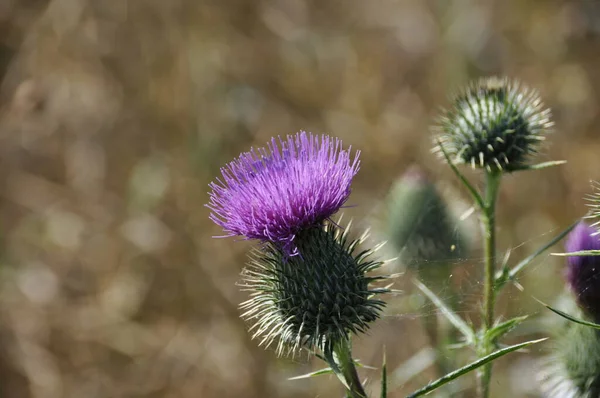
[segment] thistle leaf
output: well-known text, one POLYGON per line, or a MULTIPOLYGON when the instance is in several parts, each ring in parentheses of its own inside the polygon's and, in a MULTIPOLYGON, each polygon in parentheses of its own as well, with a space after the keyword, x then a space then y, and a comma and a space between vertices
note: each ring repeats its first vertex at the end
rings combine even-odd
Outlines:
POLYGON ((484 341, 496 341, 496 340, 512 330, 522 322, 528 318, 528 316, 519 316, 521 317, 516 317, 501 323, 488 330, 485 335, 484 341))
POLYGON ((353 361, 356 366, 361 368, 373 370, 374 370, 378 369, 375 367, 363 364, 360 360, 356 359, 353 360, 353 361))
POLYGON ((564 318, 572 322, 591 327, 596 329, 600 329, 600 324, 598 324, 581 319, 577 318, 562 311, 554 308, 548 305, 541 301, 536 299, 539 302, 544 306, 551 311, 564 318))
POLYGON ((352 389, 350 387, 347 382, 345 377, 342 371, 335 360, 333 355, 333 351, 331 349, 327 349, 324 353, 324 357, 326 358, 326 362, 330 365, 330 368, 335 375, 337 376, 340 381, 348 391, 352 389))
POLYGON ((449 307, 434 293, 426 286, 418 280, 414 280, 415 285, 430 299, 435 306, 439 308, 446 317, 465 337, 470 343, 475 341, 475 333, 471 327, 458 315, 449 307))
POLYGON ((600 250, 583 250, 581 251, 570 252, 564 253, 551 253, 552 255, 557 256, 571 257, 576 256, 599 256, 600 254, 600 250))
POLYGON ((407 398, 414 398, 425 395, 450 382, 486 364, 511 352, 546 340, 547 338, 534 340, 510 346, 496 351, 474 362, 448 374, 407 396, 407 398))
POLYGON ((382 398, 386 398, 387 396, 387 370, 386 359, 385 348, 384 346, 383 353, 382 376, 381 383, 381 393, 380 397, 382 398))
POLYGON ((560 160, 558 161, 552 161, 544 162, 532 165, 525 165, 516 167, 510 170, 512 172, 516 171, 533 170, 538 170, 561 165, 565 164, 568 162, 565 160, 560 160))
POLYGON ((330 374, 334 373, 331 367, 327 367, 327 368, 320 369, 316 371, 293 377, 288 378, 289 381, 305 379, 322 375, 330 374))
POLYGON ((484 209, 484 202, 481 196, 477 191, 460 171, 452 161, 443 146, 441 141, 437 139, 437 144, 444 157, 451 168, 455 174, 465 186, 480 209, 484 209))
MULTIPOLYGON (((519 272, 520 272, 527 266, 533 262, 533 260, 543 253, 555 244, 562 239, 570 232, 574 229, 579 222, 578 220, 548 242, 533 253, 524 259, 515 266, 507 273, 504 269, 499 272, 496 277, 496 289, 503 287, 509 280, 513 280, 519 272)), ((554 255, 560 255, 562 254, 551 253, 554 255)))

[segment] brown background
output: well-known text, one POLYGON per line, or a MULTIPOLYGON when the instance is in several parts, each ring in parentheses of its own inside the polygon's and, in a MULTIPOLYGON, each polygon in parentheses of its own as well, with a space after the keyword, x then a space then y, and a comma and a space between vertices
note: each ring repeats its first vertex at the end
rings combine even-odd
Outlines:
MULTIPOLYGON (((517 78, 538 90, 555 115, 556 127, 539 160, 568 159, 567 166, 506 177, 501 190, 499 221, 501 249, 514 248, 513 261, 527 254, 587 211, 582 197, 591 191, 589 180, 599 179, 600 5, 597 1, 243 0, 1 0, 0 5, 0 195, 0 397, 341 397, 338 381, 328 376, 299 382, 285 379, 323 366, 315 358, 276 359, 273 349, 265 351, 249 338, 236 306, 247 297, 235 285, 250 243, 210 237, 221 233, 208 219, 208 183, 219 174, 219 167, 252 145, 263 145, 271 136, 304 130, 334 134, 362 152, 362 164, 347 211, 363 228, 396 177, 415 162, 440 182, 458 187, 449 169, 432 155, 429 128, 440 106, 448 105, 447 94, 474 78, 496 74, 517 78)), ((404 307, 402 296, 390 297, 390 308, 369 334, 356 340, 356 355, 368 364, 379 367, 384 344, 391 373, 426 345, 418 316, 404 307)), ((560 260, 544 255, 522 277, 524 292, 509 286, 498 306, 499 314, 545 314, 531 296, 550 301, 562 290, 560 260)), ((495 367, 494 397, 536 397, 533 360, 547 345, 502 359, 495 367)), ((462 265, 465 317, 477 321, 479 253, 475 252, 462 265)), ((435 374, 430 368, 389 395, 398 398, 426 383, 435 374)), ((378 391, 379 370, 365 370, 373 392, 378 391)), ((396 283, 400 289, 411 290, 408 274, 396 283)), ((526 339, 516 333, 508 343, 526 339)))

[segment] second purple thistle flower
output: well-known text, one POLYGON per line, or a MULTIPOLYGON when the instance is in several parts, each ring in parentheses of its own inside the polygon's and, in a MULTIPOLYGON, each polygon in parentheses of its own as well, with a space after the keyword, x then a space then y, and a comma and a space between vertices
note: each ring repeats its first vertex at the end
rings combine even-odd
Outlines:
MULTIPOLYGON (((567 258, 567 266, 565 274, 568 283, 571 290, 574 294, 580 307, 596 322, 600 321, 600 256, 573 256, 567 258)), ((600 249, 600 240, 596 229, 581 221, 570 234, 565 246, 568 252, 572 252, 586 250, 596 250, 600 249)))
POLYGON ((319 136, 301 131, 295 135, 277 139, 272 138, 266 148, 260 148, 244 153, 221 169, 222 178, 209 185, 211 189, 208 207, 212 210, 210 219, 223 228, 227 236, 240 236, 278 244, 289 254, 298 254, 294 241, 298 232, 319 224, 333 215, 346 201, 351 193, 350 185, 359 168, 359 152, 352 158, 349 150, 343 150, 341 140, 324 135, 319 136))

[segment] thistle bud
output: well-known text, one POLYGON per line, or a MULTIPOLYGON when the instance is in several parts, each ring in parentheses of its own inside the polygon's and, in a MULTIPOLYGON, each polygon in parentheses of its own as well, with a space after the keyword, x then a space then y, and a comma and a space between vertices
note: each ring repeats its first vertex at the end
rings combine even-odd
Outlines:
MULTIPOLYGON (((580 307, 590 319, 596 322, 600 322, 600 256, 569 256, 567 260, 565 275, 568 285, 580 307)), ((565 246, 567 252, 571 252, 585 250, 596 250, 600 249, 600 240, 597 235, 598 233, 593 227, 581 222, 570 233, 565 246)))
POLYGON ((384 227, 386 237, 391 247, 399 257, 401 262, 407 267, 417 271, 427 282, 431 282, 438 277, 444 278, 447 282, 447 265, 462 256, 466 255, 467 249, 467 240, 456 219, 439 193, 436 187, 418 166, 413 166, 392 186, 385 205, 384 227))
POLYGON ((600 331, 585 325, 571 323, 565 333, 557 339, 553 355, 545 359, 545 364, 539 378, 543 396, 547 398, 595 398, 600 397, 600 331))
POLYGON ((527 165, 530 157, 537 152, 540 142, 545 139, 544 135, 552 125, 550 118, 550 110, 545 108, 536 92, 508 79, 494 78, 480 79, 472 84, 454 99, 452 109, 441 118, 439 128, 440 133, 436 138, 454 163, 470 164, 474 168, 484 168, 490 171, 512 171, 527 165))
POLYGON ((370 283, 383 277, 368 277, 367 273, 379 267, 383 263, 369 260, 372 250, 355 253, 356 246, 367 237, 349 242, 347 238, 348 229, 342 230, 332 224, 328 224, 323 228, 313 228, 302 231, 295 239, 299 255, 289 257, 278 245, 268 244, 252 253, 250 263, 242 274, 242 286, 251 292, 251 298, 240 306, 246 312, 241 316, 252 323, 253 338, 261 338, 261 344, 269 345, 276 341, 278 355, 297 351, 301 348, 326 350, 352 333, 366 332, 372 322, 378 318, 385 303, 372 297, 389 290, 370 287, 370 283))

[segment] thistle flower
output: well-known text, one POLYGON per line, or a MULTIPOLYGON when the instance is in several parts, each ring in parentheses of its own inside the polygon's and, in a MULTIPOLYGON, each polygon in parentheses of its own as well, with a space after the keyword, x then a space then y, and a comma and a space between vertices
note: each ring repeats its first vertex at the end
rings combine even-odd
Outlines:
MULTIPOLYGON (((547 398, 595 398, 600 396, 600 331, 588 326, 572 322, 565 322, 557 329, 558 334, 552 355, 543 360, 544 366, 540 375, 542 390, 547 398)), ((600 319, 600 257, 592 256, 573 256, 567 258, 565 277, 569 289, 574 295, 581 314, 575 315, 587 317, 596 322, 600 319)), ((565 248, 567 252, 600 249, 600 241, 596 235, 597 230, 581 221, 570 233, 566 242, 565 248)))
POLYGON ((277 354, 296 352, 299 348, 330 350, 335 343, 347 338, 350 333, 366 332, 371 322, 378 318, 385 303, 372 297, 376 294, 388 292, 385 288, 370 288, 371 282, 385 277, 370 277, 365 274, 384 264, 368 259, 376 249, 356 252, 356 247, 368 237, 366 233, 358 240, 348 241, 347 237, 349 226, 342 230, 333 224, 328 223, 322 228, 317 227, 303 230, 297 235, 295 243, 301 255, 290 257, 277 245, 270 243, 259 249, 254 249, 249 265, 242 273, 243 281, 242 286, 252 292, 250 299, 241 305, 245 312, 242 317, 255 324, 249 329, 254 332, 253 338, 261 338, 261 343, 267 346, 277 341, 277 354))
POLYGON ((453 102, 453 109, 447 112, 440 120, 440 126, 435 129, 441 133, 436 137, 436 150, 440 151, 437 141, 439 141, 453 162, 469 164, 474 168, 484 168, 490 171, 513 171, 527 165, 530 156, 536 153, 540 142, 545 139, 544 134, 553 124, 550 120, 550 110, 545 108, 536 92, 508 79, 494 78, 479 79, 455 98, 453 102))
MULTIPOLYGON (((565 272, 565 276, 570 289, 576 297, 577 302, 584 312, 596 322, 600 321, 600 256, 572 256, 567 258, 567 266, 565 272)), ((586 250, 596 250, 600 249, 600 240, 597 235, 597 230, 581 221, 570 233, 565 246, 567 252, 586 250)))
POLYGON ((558 337, 553 354, 543 360, 543 368, 539 375, 541 389, 545 398, 596 398, 600 396, 600 331, 585 325, 570 323, 566 333, 558 337))
POLYGON ((210 184, 211 189, 208 207, 212 210, 209 218, 223 228, 227 236, 239 236, 273 243, 283 248, 286 253, 293 255, 297 254, 295 239, 300 232, 320 224, 339 210, 349 197, 351 181, 359 169, 358 151, 352 160, 349 150, 342 150, 342 141, 325 135, 317 136, 303 131, 285 139, 272 139, 266 148, 251 149, 221 169, 223 179, 210 184))

